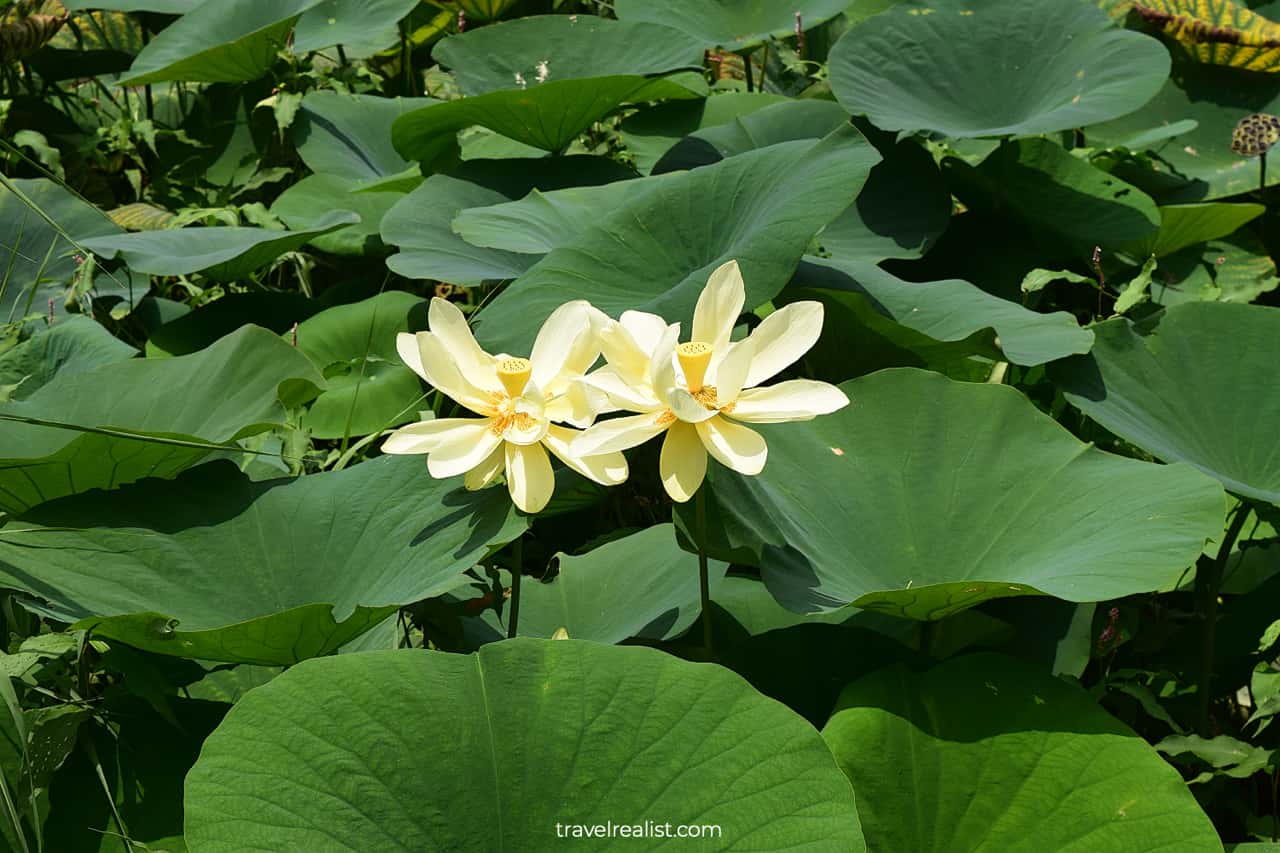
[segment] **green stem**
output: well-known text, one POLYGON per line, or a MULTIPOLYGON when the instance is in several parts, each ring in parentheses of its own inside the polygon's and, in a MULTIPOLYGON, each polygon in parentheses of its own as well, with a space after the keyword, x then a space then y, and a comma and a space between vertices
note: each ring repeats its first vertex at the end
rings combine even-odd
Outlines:
POLYGON ((706 531, 705 488, 699 488, 695 495, 695 520, 698 554, 701 610, 701 620, 703 635, 703 644, 709 654, 713 650, 711 602, 710 596, 708 562, 705 545, 706 531))
POLYGON ((749 52, 744 52, 742 56, 744 64, 745 79, 747 92, 751 92, 754 90, 753 71, 749 52))
POLYGON ((518 537, 513 544, 513 565, 511 570, 512 578, 509 621, 508 619, 508 638, 513 638, 517 636, 522 572, 522 537, 518 537))
POLYGON ((1218 598, 1227 562, 1251 510, 1247 504, 1241 502, 1237 507, 1225 533, 1217 555, 1199 583, 1205 620, 1201 654, 1201 669, 1197 691, 1199 706, 1199 727, 1204 738, 1212 736, 1210 726, 1211 687, 1216 636, 1216 623, 1218 615, 1218 598))
POLYGON ((1259 191, 1260 195, 1264 193, 1267 185, 1267 152, 1265 150, 1260 157, 1260 186, 1259 191))
POLYGON ((408 31, 405 21, 400 21, 401 57, 402 70, 405 92, 405 96, 410 97, 414 96, 412 81, 412 73, 411 60, 412 50, 408 31))

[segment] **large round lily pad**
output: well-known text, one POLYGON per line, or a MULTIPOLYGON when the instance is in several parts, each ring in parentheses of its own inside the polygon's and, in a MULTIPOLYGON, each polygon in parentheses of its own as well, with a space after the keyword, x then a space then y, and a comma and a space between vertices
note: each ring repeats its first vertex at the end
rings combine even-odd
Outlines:
POLYGON ((899 4, 847 31, 831 52, 831 85, 839 101, 854 115, 866 115, 876 126, 886 130, 931 131, 959 138, 1043 134, 1119 117, 1142 107, 1162 86, 1171 68, 1168 53, 1156 39, 1115 27, 1105 14, 1090 3, 1067 0, 916 0, 899 4))
POLYGON ((735 50, 752 47, 771 37, 787 37, 794 33, 798 16, 803 29, 811 28, 839 14, 850 5, 848 0, 793 0, 783 3, 772 0, 617 0, 615 7, 618 18, 625 21, 648 22, 676 28, 696 38, 704 46, 735 50))
POLYGON ((703 58, 703 45, 678 30, 652 23, 631 23, 589 15, 545 15, 522 18, 472 30, 447 38, 436 45, 431 56, 454 73, 461 91, 468 96, 505 89, 523 89, 551 81, 622 75, 653 75, 684 68, 699 68, 703 58))
POLYGON ((1138 324, 1119 318, 1094 326, 1096 341, 1093 353, 1052 366, 1050 375, 1060 384, 1069 401, 1108 429, 1163 460, 1185 462, 1220 480, 1230 491, 1273 503, 1280 503, 1280 457, 1275 453, 1276 434, 1280 424, 1280 390, 1273 375, 1280 360, 1280 309, 1242 304, 1197 302, 1177 305, 1138 324))
POLYGON ((1179 775, 1150 745, 1099 707, 1087 693, 1019 660, 992 653, 951 659, 922 674, 900 664, 865 676, 847 687, 822 733, 855 787, 869 847, 877 850, 948 853, 999 851, 1003 853, 1128 853, 1132 851, 1221 851, 1217 832, 1179 775))
POLYGON ((489 551, 521 534, 527 522, 513 510, 505 489, 464 492, 459 479, 434 480, 416 459, 383 457, 345 470, 255 483, 226 461, 203 466, 173 481, 146 480, 111 493, 96 491, 44 505, 0 529, 0 577, 6 585, 43 597, 68 621, 79 618, 96 633, 157 653, 202 659, 263 664, 287 664, 333 651, 404 605, 451 590, 467 581, 462 574, 489 551))
POLYGON ((368 652, 306 662, 244 696, 209 739, 186 781, 186 838, 194 851, 240 853, 249 848, 329 852, 454 850, 461 853, 555 849, 736 851, 797 849, 836 853, 864 851, 852 790, 820 737, 801 717, 751 689, 741 678, 719 667, 685 662, 652 649, 612 647, 581 642, 521 639, 489 645, 469 656, 414 650, 368 652), (673 837, 677 825, 718 826, 692 839, 673 837), (573 827, 591 826, 592 838, 573 827))
POLYGON ((1080 442, 1008 386, 955 382, 935 373, 906 368, 886 370, 840 385, 853 403, 839 412, 805 423, 758 427, 770 447, 764 473, 748 478, 716 467, 712 492, 729 531, 755 550, 767 585, 783 604, 802 613, 850 605, 921 619, 936 619, 991 598, 1041 593, 1073 601, 1096 601, 1157 589, 1174 582, 1198 557, 1206 540, 1219 534, 1227 504, 1219 484, 1187 466, 1151 464, 1108 454, 1080 442))

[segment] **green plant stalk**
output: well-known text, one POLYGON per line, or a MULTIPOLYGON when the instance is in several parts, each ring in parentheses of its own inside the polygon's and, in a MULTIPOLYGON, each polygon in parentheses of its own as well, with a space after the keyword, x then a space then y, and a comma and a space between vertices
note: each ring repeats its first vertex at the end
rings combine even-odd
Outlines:
POLYGON ((1259 158, 1260 162, 1260 178, 1259 195, 1263 194, 1265 191, 1267 183, 1267 156, 1269 152, 1264 151, 1259 158))
POLYGON ((518 630, 518 624, 523 557, 522 552, 522 536, 513 541, 513 557, 511 595, 511 604, 508 625, 508 638, 516 638, 518 630))
POLYGON ((210 442, 189 441, 135 433, 120 430, 84 426, 46 419, 0 413, 0 420, 26 424, 108 436, 148 443, 213 451, 232 451, 238 453, 267 456, 293 461, 302 461, 277 453, 248 449, 233 443, 221 444, 210 442))
POLYGON ((695 521, 697 541, 701 608, 700 619, 702 626, 704 648, 710 653, 713 648, 708 562, 705 545, 706 533, 705 487, 700 487, 695 494, 695 521))
POLYGON ((1211 687, 1216 636, 1216 624, 1218 613, 1218 599, 1227 561, 1251 510, 1248 504, 1241 502, 1237 507, 1225 533, 1217 555, 1199 585, 1203 596, 1203 616, 1205 620, 1201 654, 1201 668, 1197 690, 1199 709, 1199 728, 1203 737, 1211 737, 1210 723, 1211 687))

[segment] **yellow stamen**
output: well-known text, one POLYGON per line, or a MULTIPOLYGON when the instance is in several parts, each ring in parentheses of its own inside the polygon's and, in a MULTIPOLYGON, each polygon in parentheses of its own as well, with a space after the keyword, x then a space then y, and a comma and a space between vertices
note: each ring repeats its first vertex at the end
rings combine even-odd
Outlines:
POLYGON ((497 363, 497 376, 510 397, 517 397, 521 395, 525 388, 531 375, 531 364, 529 360, 522 358, 506 358, 497 363))
POLYGON ((535 419, 527 413, 520 412, 511 414, 502 414, 491 419, 489 426, 490 431, 496 436, 502 437, 513 425, 519 432, 532 432, 536 425, 535 419))
POLYGON ((685 376, 687 390, 691 393, 695 394, 702 390, 706 373, 712 356, 713 350, 712 346, 706 343, 696 341, 680 344, 676 349, 677 357, 685 376))

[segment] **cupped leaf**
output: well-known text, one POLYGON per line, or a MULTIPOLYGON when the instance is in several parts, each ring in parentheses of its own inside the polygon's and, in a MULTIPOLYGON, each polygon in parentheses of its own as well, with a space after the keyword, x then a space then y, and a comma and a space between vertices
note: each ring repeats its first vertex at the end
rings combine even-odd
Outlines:
POLYGON ((1080 853, 1144 850, 1221 851, 1217 831, 1177 773, 1142 739, 1098 706, 1087 693, 1013 657, 982 653, 950 659, 921 674, 899 664, 850 683, 822 734, 855 787, 869 847, 876 849, 950 852, 995 850, 1026 853, 1045 850, 1080 853))
POLYGON ((702 66, 703 44, 677 30, 651 23, 632 23, 590 15, 543 15, 522 18, 472 30, 444 39, 433 49, 432 58, 452 71, 462 92, 469 96, 506 89, 527 89, 552 81, 623 75, 649 75, 702 66))
POLYGON ((882 146, 883 161, 873 168, 855 203, 823 230, 820 240, 824 253, 842 262, 860 262, 874 264, 886 259, 908 259, 923 256, 946 229, 950 221, 953 205, 950 191, 933 158, 923 147, 910 139, 882 146))
POLYGON ((1168 75, 1171 62, 1162 44, 1147 36, 1115 28, 1106 15, 1088 3, 1051 0, 920 0, 899 4, 849 30, 831 51, 831 86, 838 99, 853 115, 866 115, 876 126, 886 130, 937 132, 952 137, 1034 136, 1106 121, 1137 110, 1157 93, 1168 75))
POLYGON ((0 355, 0 401, 26 399, 56 376, 81 373, 109 364, 130 359, 138 353, 135 349, 112 335, 100 324, 85 316, 70 316, 0 355))
POLYGON ((848 122, 848 116, 839 105, 830 101, 816 100, 789 100, 770 105, 722 124, 697 130, 678 143, 660 159, 653 169, 655 174, 703 166, 742 153, 787 141, 823 138, 848 122))
POLYGON ((1062 311, 1045 315, 988 293, 966 281, 911 282, 900 279, 867 261, 854 262, 806 256, 788 290, 798 290, 792 298, 811 298, 804 291, 817 291, 824 300, 834 300, 863 315, 864 307, 938 342, 955 343, 966 342, 969 353, 996 356, 1001 354, 1012 363, 1033 366, 1068 356, 1088 352, 1093 342, 1093 332, 1081 328, 1074 317, 1062 311))
POLYGON ((131 86, 174 80, 202 82, 240 82, 254 80, 267 72, 300 15, 323 0, 274 0, 270 4, 254 0, 221 0, 215 3, 206 2, 194 8, 160 33, 138 55, 121 84, 131 86))
MULTIPOLYGON (((1280 113, 1280 76, 1225 67, 1206 65, 1184 60, 1175 63, 1173 76, 1144 108, 1124 117, 1085 128, 1086 141, 1092 146, 1121 145, 1136 132, 1188 120, 1197 121, 1196 128, 1180 135, 1141 146, 1154 152, 1169 168, 1161 172, 1174 178, 1173 185, 1158 192, 1158 200, 1165 204, 1217 199, 1252 191, 1260 185, 1257 158, 1247 158, 1231 150, 1232 132, 1239 119, 1251 113, 1280 113)), ((1280 170, 1272 169, 1268 175, 1268 186, 1280 182, 1280 170)))
POLYGON ((707 93, 700 77, 649 78, 636 75, 614 75, 579 79, 561 80, 551 79, 539 85, 493 92, 425 107, 402 116, 393 125, 393 140, 397 151, 406 158, 426 161, 434 156, 442 139, 452 138, 457 132, 473 125, 480 125, 511 139, 551 152, 559 152, 589 127, 623 105, 665 100, 701 98, 707 93))
POLYGON ((455 588, 467 580, 461 575, 493 547, 515 538, 525 527, 504 489, 464 492, 458 480, 433 480, 415 459, 383 457, 345 470, 255 483, 226 461, 199 467, 172 481, 148 480, 113 492, 80 494, 39 508, 0 529, 0 575, 8 585, 36 594, 96 633, 156 653, 202 659, 270 665, 287 664, 334 651, 402 606, 455 588))
POLYGON ((1221 0, 1212 4, 1190 0, 1141 0, 1133 5, 1140 16, 1161 28, 1163 32, 1192 54, 1200 62, 1266 72, 1280 71, 1280 24, 1253 12, 1243 3, 1221 0))
POLYGON ((546 193, 534 191, 523 199, 505 204, 463 210, 453 222, 453 231, 473 245, 529 254, 545 254, 558 247, 573 243, 583 232, 621 208, 640 202, 640 195, 659 192, 665 181, 681 181, 670 172, 708 165, 742 153, 789 141, 821 139, 847 123, 847 116, 837 105, 826 101, 789 101, 769 106, 741 119, 688 136, 658 162, 648 180, 626 180, 595 187, 572 187, 546 193))
POLYGON ((489 207, 519 199, 534 189, 547 190, 615 181, 634 176, 622 166, 604 158, 576 155, 553 159, 473 160, 465 163, 448 175, 436 174, 396 204, 383 218, 381 236, 386 243, 399 246, 401 251, 387 260, 392 271, 409 278, 433 279, 459 283, 515 278, 529 269, 536 259, 524 254, 475 246, 460 237, 453 229, 454 220, 464 209, 489 207))
MULTIPOLYGON (((549 583, 524 582, 519 623, 520 636, 551 638, 560 628, 565 630, 570 638, 605 643, 618 643, 633 637, 655 640, 674 638, 689 628, 700 613, 697 557, 679 548, 672 524, 659 524, 612 541, 579 556, 558 555, 559 570, 549 583)), ((728 564, 713 560, 710 566, 712 586, 717 585, 728 569, 728 564)))
POLYGON ((542 320, 567 299, 585 298, 610 315, 632 308, 657 313, 675 321, 688 317, 712 269, 733 258, 742 265, 748 306, 763 304, 782 289, 815 234, 849 205, 880 156, 854 128, 843 128, 817 143, 797 140, 753 151, 693 171, 664 178, 579 235, 573 242, 554 250, 504 292, 479 316, 478 335, 493 347, 514 352, 528 346, 542 320))
POLYGON ((935 373, 894 368, 842 384, 851 406, 808 423, 759 427, 769 445, 769 460, 761 476, 745 477, 716 467, 713 472, 713 494, 733 533, 756 552, 765 582, 783 604, 802 613, 850 605, 921 619, 937 619, 991 598, 1041 593, 1072 601, 1095 601, 1157 589, 1176 581, 1221 527, 1226 505, 1219 485, 1186 466, 1164 466, 1113 456, 1083 444, 1008 386, 954 382, 935 373))
POLYGON ((284 420, 287 406, 299 405, 325 384, 323 378, 299 352, 266 330, 250 325, 197 353, 174 359, 135 359, 54 378, 24 401, 0 407, 0 436, 4 459, 0 459, 0 509, 15 514, 44 501, 95 488, 108 489, 146 477, 170 477, 203 459, 220 446, 284 420))
POLYGON ((304 163, 315 172, 366 184, 403 173, 414 165, 397 153, 391 141, 391 127, 398 117, 436 102, 427 98, 391 98, 326 91, 310 92, 303 98, 296 121, 291 129, 294 142, 304 163))
POLYGON ((416 419, 416 404, 424 397, 417 375, 403 363, 396 350, 396 334, 425 328, 426 302, 416 296, 392 291, 354 304, 332 307, 302 322, 296 329, 297 346, 326 377, 327 387, 314 401, 301 423, 315 438, 338 439, 368 434, 416 419))
POLYGON ((122 257, 131 270, 147 274, 169 276, 199 273, 218 280, 234 281, 268 264, 284 253, 297 249, 314 238, 360 222, 359 216, 351 211, 340 210, 329 212, 313 220, 308 228, 296 231, 286 231, 249 227, 203 227, 124 234, 87 240, 81 244, 88 250, 107 259, 122 257))
POLYGON ((664 154, 684 137, 700 129, 721 125, 770 105, 788 102, 783 96, 761 92, 713 92, 707 99, 692 101, 674 101, 655 105, 642 109, 623 119, 619 127, 619 132, 639 171, 646 175, 664 154))
POLYGON ((1156 237, 1162 221, 1154 200, 1137 188, 1072 155, 1048 139, 1027 139, 999 147, 975 168, 955 158, 945 161, 955 194, 971 209, 1003 212, 1029 227, 1040 240, 1079 256, 1088 256, 1097 245, 1107 249, 1156 237))
POLYGON ((1220 480, 1232 493, 1280 504, 1280 459, 1275 452, 1275 425, 1280 423, 1280 398, 1273 374, 1280 355, 1280 309, 1239 304, 1199 302, 1177 305, 1138 324, 1119 318, 1095 326, 1096 344, 1090 356, 1068 360, 1050 368, 1050 373, 1073 405, 1114 433, 1168 462, 1185 462, 1220 480))
POLYGON ((492 644, 469 656, 410 650, 368 652, 306 662, 244 696, 209 740, 186 781, 186 838, 195 851, 243 851, 248 844, 277 849, 418 851, 429 850, 483 851, 545 849, 584 843, 594 850, 680 849, 691 842, 673 838, 677 824, 716 825, 694 843, 704 851, 796 849, 845 853, 864 850, 852 790, 817 733, 801 718, 751 689, 741 678, 719 667, 684 662, 652 649, 612 647, 581 642, 521 639, 492 644), (610 825, 589 841, 575 841, 574 825, 610 825))
POLYGON ((418 0, 325 0, 301 15, 296 24, 292 46, 293 53, 302 54, 340 44, 348 56, 354 58, 364 58, 396 43, 399 37, 398 22, 418 5, 418 0))
POLYGON ((844 11, 850 4, 844 0, 794 0, 788 3, 778 3, 770 0, 651 0, 618 0, 615 7, 618 18, 625 21, 650 22, 676 28, 699 40, 704 47, 720 47, 731 51, 754 46, 773 37, 787 37, 795 33, 798 20, 804 29, 814 27, 844 11))
MULTIPOLYGON (((632 198, 652 190, 663 180, 661 175, 642 180, 628 180, 595 187, 574 187, 542 193, 536 189, 520 200, 461 210, 451 224, 453 232, 473 246, 529 255, 544 255, 561 245, 571 242, 586 229, 632 198)), ((531 267, 535 259, 530 259, 526 265, 531 267)))
POLYGON ((275 200, 270 211, 293 230, 305 230, 315 223, 317 216, 333 210, 353 211, 359 218, 358 222, 316 235, 308 243, 318 250, 341 255, 379 254, 386 251, 379 235, 381 220, 405 194, 401 192, 359 192, 359 182, 331 174, 308 175, 290 187, 275 200))
POLYGON ((1205 203, 1201 204, 1167 205, 1159 207, 1160 227, 1158 233, 1124 248, 1141 258, 1152 256, 1162 258, 1194 245, 1228 236, 1244 225, 1265 213, 1264 205, 1249 204, 1205 203))

